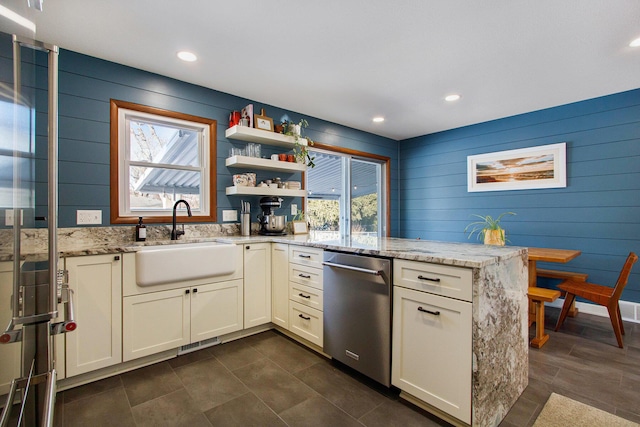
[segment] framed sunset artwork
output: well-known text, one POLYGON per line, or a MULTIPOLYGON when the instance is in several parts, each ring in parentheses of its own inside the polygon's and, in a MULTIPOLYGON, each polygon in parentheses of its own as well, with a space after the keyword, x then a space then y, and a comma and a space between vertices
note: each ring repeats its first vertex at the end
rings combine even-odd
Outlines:
POLYGON ((467 156, 468 178, 468 192, 516 190, 566 187, 566 142, 554 144, 506 151, 467 156))

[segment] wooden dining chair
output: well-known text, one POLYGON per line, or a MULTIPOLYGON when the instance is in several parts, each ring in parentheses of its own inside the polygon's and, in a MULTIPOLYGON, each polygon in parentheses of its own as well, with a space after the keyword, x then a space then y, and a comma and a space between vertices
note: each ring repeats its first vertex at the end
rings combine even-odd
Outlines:
POLYGON ((639 259, 635 253, 631 252, 628 256, 616 283, 615 288, 569 279, 561 283, 558 288, 566 292, 565 298, 561 313, 556 325, 555 332, 561 327, 574 300, 578 296, 603 306, 607 307, 609 315, 619 347, 623 348, 622 336, 624 332, 619 306, 619 299, 623 290, 627 283, 633 264, 639 259))

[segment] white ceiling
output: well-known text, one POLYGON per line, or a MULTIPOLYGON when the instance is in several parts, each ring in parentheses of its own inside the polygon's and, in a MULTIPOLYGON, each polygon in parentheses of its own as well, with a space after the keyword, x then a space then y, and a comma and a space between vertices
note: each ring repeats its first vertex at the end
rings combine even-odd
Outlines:
MULTIPOLYGON (((37 39, 71 50, 164 75, 195 84, 268 104, 395 139, 403 139, 632 89, 640 88, 640 48, 628 48, 630 40, 640 37, 640 0, 534 0, 437 1, 433 0, 247 0, 242 2, 201 0, 44 0, 44 12, 25 11, 37 25, 37 39), (178 50, 193 50, 200 60, 187 64, 175 58, 178 50), (459 92, 463 98, 455 103, 445 103, 443 96, 459 92), (371 122, 374 115, 383 115, 386 120, 379 124, 371 122)), ((22 11, 27 0, 2 0, 7 7, 22 11)))

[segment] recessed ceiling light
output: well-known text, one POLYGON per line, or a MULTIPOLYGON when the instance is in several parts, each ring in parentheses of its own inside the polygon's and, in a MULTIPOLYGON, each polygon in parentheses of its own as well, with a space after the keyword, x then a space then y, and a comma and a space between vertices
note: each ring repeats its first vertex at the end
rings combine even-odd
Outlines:
POLYGON ((184 61, 189 62, 193 62, 197 60, 197 56, 193 53, 186 51, 181 51, 177 53, 178 58, 179 58, 184 61))
POLYGON ((384 117, 377 116, 379 117, 375 117, 371 120, 376 123, 380 123, 384 121, 385 120, 384 117))
POLYGON ((640 47, 640 38, 639 38, 632 40, 629 44, 630 47, 640 47))
POLYGON ((453 94, 446 96, 444 99, 449 102, 451 102, 459 100, 461 97, 460 95, 456 94, 453 94))

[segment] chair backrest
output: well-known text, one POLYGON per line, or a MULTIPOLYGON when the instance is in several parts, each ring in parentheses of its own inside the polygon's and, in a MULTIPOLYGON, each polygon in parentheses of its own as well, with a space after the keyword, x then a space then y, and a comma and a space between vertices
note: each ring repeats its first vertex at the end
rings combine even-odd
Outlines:
POLYGON ((620 297, 623 290, 627 283, 633 264, 638 260, 638 256, 634 253, 630 252, 628 256, 620 274, 616 283, 614 291, 612 297, 612 299, 618 300, 620 297))

